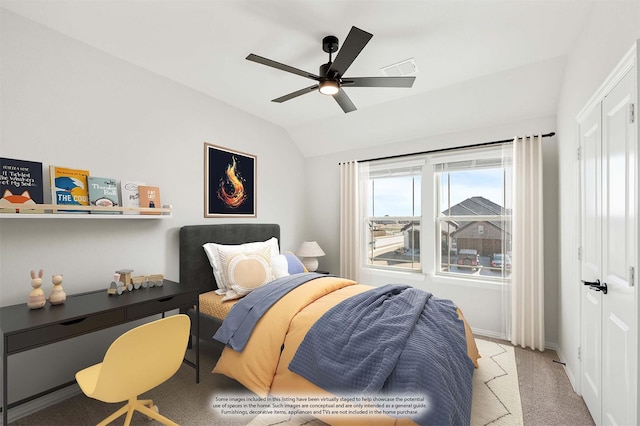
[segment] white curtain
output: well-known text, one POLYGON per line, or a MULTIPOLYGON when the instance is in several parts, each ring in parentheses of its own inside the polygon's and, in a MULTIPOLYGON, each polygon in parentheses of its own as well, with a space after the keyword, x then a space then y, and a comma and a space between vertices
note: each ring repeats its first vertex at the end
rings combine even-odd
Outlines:
POLYGON ((362 191, 366 191, 365 183, 368 178, 368 163, 350 162, 340 163, 341 182, 340 205, 340 276, 357 281, 359 281, 359 273, 363 257, 364 227, 363 219, 364 212, 362 199, 366 199, 362 191))
POLYGON ((511 281, 512 296, 511 340, 513 344, 543 351, 545 347, 544 320, 544 310, 543 211, 542 156, 542 135, 517 137, 513 143, 513 194, 512 277, 511 281))

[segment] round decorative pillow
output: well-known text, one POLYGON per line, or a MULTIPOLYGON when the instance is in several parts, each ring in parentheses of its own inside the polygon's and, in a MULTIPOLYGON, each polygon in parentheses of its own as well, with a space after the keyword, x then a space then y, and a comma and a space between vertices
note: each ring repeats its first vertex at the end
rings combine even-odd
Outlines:
POLYGON ((240 254, 233 257, 228 264, 228 281, 232 288, 239 292, 239 290, 246 290, 250 291, 267 283, 272 280, 272 273, 270 264, 261 254, 240 254))
POLYGON ((255 289, 272 281, 273 279, 273 271, 270 264, 270 253, 268 248, 259 251, 242 253, 232 253, 220 252, 220 257, 226 278, 227 288, 223 301, 239 298, 249 293, 255 289))

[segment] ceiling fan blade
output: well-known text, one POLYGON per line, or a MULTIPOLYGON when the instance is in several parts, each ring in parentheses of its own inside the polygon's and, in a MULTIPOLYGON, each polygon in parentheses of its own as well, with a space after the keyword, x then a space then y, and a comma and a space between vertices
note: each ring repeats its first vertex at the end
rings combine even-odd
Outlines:
POLYGON ((396 76, 390 77, 361 77, 345 78, 341 80, 341 85, 351 87, 387 87, 408 88, 412 87, 416 77, 414 76, 410 77, 396 76))
POLYGON ((353 26, 329 69, 329 72, 334 72, 342 76, 373 36, 373 35, 354 26, 353 26))
POLYGON ((283 96, 272 100, 272 102, 274 102, 281 103, 294 98, 310 92, 318 89, 319 86, 316 84, 317 85, 310 86, 306 88, 299 90, 283 96))
POLYGON ((320 80, 320 77, 312 73, 308 72, 287 65, 262 57, 254 54, 250 54, 245 58, 248 60, 268 66, 284 71, 299 75, 308 78, 318 81, 320 80))
POLYGON ((344 90, 340 89, 338 93, 332 96, 343 110, 346 114, 347 113, 354 111, 357 109, 351 100, 347 95, 344 90))

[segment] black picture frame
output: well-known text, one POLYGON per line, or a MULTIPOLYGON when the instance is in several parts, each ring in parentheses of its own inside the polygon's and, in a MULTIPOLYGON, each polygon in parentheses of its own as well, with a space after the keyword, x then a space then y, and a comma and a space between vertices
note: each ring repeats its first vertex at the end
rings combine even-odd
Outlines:
POLYGON ((253 155, 208 143, 204 143, 205 168, 205 190, 204 217, 257 217, 256 207, 257 203, 256 191, 257 181, 257 157, 253 155))

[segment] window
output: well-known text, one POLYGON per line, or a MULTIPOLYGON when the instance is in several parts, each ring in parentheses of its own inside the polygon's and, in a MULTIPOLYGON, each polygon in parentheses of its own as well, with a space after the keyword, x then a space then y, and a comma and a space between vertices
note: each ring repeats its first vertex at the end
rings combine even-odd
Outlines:
POLYGON ((511 214, 510 201, 511 163, 509 157, 503 156, 502 148, 487 148, 457 152, 432 158, 435 187, 435 203, 438 207, 435 217, 436 234, 439 239, 439 250, 435 250, 436 264, 435 273, 441 275, 462 275, 483 280, 507 280, 511 273, 511 214))
POLYGON ((504 282, 510 279, 512 262, 511 243, 511 145, 467 149, 404 159, 370 164, 367 185, 366 256, 365 264, 369 267, 418 272, 424 271, 437 275, 485 281, 504 282))
POLYGON ((370 166, 368 186, 366 247, 366 265, 384 268, 421 271, 420 254, 420 245, 422 218, 421 213, 422 176, 424 161, 407 160, 402 162, 370 166))

